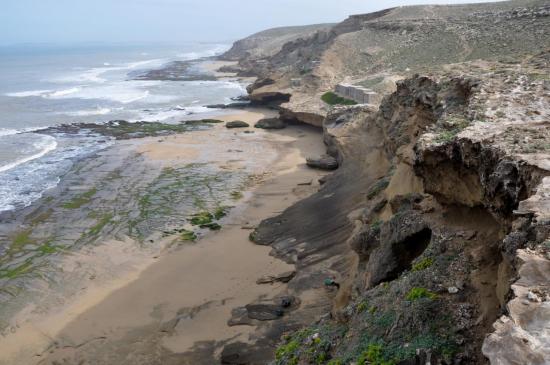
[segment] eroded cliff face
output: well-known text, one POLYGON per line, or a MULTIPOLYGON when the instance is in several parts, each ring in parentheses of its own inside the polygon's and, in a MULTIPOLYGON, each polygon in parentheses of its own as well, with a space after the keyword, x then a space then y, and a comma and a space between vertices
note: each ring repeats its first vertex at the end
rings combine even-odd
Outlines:
POLYGON ((260 78, 249 89, 252 102, 276 105, 283 121, 308 123, 323 128, 327 154, 335 158, 341 167, 325 179, 320 191, 260 225, 251 236, 252 242, 273 247, 273 255, 295 265, 298 271, 283 292, 293 300, 293 309, 278 320, 259 328, 261 341, 229 348, 243 365, 251 352, 270 353, 281 336, 273 364, 525 364, 550 364, 550 79, 550 44, 539 36, 550 28, 550 9, 546 3, 535 0, 448 7, 404 7, 347 19, 344 23, 285 44, 278 53, 262 60, 241 60, 240 67, 251 67, 260 78), (330 106, 320 101, 320 95, 342 80, 372 87, 384 96, 378 105, 330 106))
POLYGON ((363 105, 331 108, 323 122, 327 153, 337 158, 341 168, 329 176, 319 192, 291 207, 279 216, 264 221, 250 237, 255 243, 272 246, 274 255, 296 265, 297 272, 284 293, 299 302, 293 310, 263 332, 272 342, 252 349, 269 351, 278 335, 286 334, 276 353, 275 364, 484 364, 544 364, 550 361, 548 342, 550 262, 550 205, 548 188, 550 184, 550 100, 548 79, 549 52, 543 52, 520 63, 476 62, 453 65, 452 70, 425 76, 415 75, 397 83, 396 91, 385 97, 378 108, 363 105))

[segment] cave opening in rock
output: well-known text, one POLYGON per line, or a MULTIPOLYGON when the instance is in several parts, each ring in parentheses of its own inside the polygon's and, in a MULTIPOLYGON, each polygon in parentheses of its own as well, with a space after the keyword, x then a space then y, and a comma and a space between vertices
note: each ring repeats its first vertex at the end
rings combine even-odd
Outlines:
POLYGON ((411 269, 412 261, 422 254, 428 246, 431 240, 432 234, 432 230, 429 228, 425 228, 407 237, 403 240, 394 244, 393 251, 397 253, 396 258, 397 261, 395 269, 388 274, 386 281, 391 281, 397 278, 403 271, 411 269))

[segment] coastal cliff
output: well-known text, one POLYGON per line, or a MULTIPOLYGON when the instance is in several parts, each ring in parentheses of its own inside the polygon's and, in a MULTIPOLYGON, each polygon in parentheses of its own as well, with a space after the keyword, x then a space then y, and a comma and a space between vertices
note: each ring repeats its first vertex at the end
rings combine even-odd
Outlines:
POLYGON ((513 1, 478 5, 401 7, 349 18, 342 23, 287 42, 266 57, 250 57, 250 51, 236 56, 239 72, 259 77, 248 89, 252 103, 276 106, 283 121, 311 124, 322 128, 328 155, 336 159, 340 167, 323 181, 319 191, 274 217, 264 220, 249 237, 257 244, 271 246, 272 254, 297 268, 282 294, 289 305, 281 316, 257 325, 255 342, 227 344, 222 353, 223 364, 421 364, 545 364, 550 362, 549 324, 550 240, 550 82, 549 78, 550 46, 550 5, 542 1, 513 1), (372 104, 330 105, 320 97, 342 83, 367 87, 379 95, 372 104))

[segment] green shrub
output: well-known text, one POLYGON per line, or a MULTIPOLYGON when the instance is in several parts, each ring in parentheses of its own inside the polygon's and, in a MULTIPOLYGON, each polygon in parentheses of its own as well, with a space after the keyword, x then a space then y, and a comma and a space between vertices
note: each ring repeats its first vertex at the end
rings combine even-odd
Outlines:
POLYGON ((276 359, 281 359, 289 355, 293 355, 295 351, 299 348, 299 342, 295 340, 292 340, 285 344, 278 347, 276 351, 276 359))
POLYGON ((357 103, 356 101, 349 99, 341 97, 334 93, 329 91, 330 92, 327 92, 321 96, 322 101, 330 105, 356 105, 357 103))
POLYGON ((379 232, 381 228, 383 222, 379 219, 375 221, 370 225, 370 228, 371 230, 379 232))
POLYGON ((431 299, 435 299, 437 296, 436 294, 432 292, 425 288, 419 287, 414 287, 407 293, 406 298, 407 300, 412 301, 417 300, 423 298, 431 299))
POLYGON ((368 302, 366 301, 362 301, 357 307, 357 311, 358 313, 362 313, 364 311, 368 308, 368 302))
POLYGON ((432 266, 433 264, 433 258, 428 257, 421 260, 412 266, 412 271, 415 272, 424 270, 432 266))
POLYGON ((394 365, 395 362, 391 360, 385 360, 383 351, 384 353, 383 345, 379 344, 369 344, 366 351, 362 352, 357 361, 357 365, 394 365))

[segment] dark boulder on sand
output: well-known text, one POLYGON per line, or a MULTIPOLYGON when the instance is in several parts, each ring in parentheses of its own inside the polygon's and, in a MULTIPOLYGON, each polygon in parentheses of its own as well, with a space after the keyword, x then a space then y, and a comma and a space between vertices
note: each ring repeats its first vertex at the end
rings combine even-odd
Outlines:
POLYGON ((309 167, 326 170, 333 170, 337 169, 339 165, 337 160, 333 157, 331 156, 325 155, 318 158, 308 158, 306 159, 306 163, 309 167))
POLYGON ((254 127, 256 128, 267 129, 282 129, 286 128, 286 123, 281 120, 277 118, 265 118, 260 120, 256 123, 254 127))
POLYGON ((243 121, 237 120, 238 121, 233 121, 227 122, 225 126, 230 129, 235 128, 244 128, 249 127, 249 124, 243 121))

